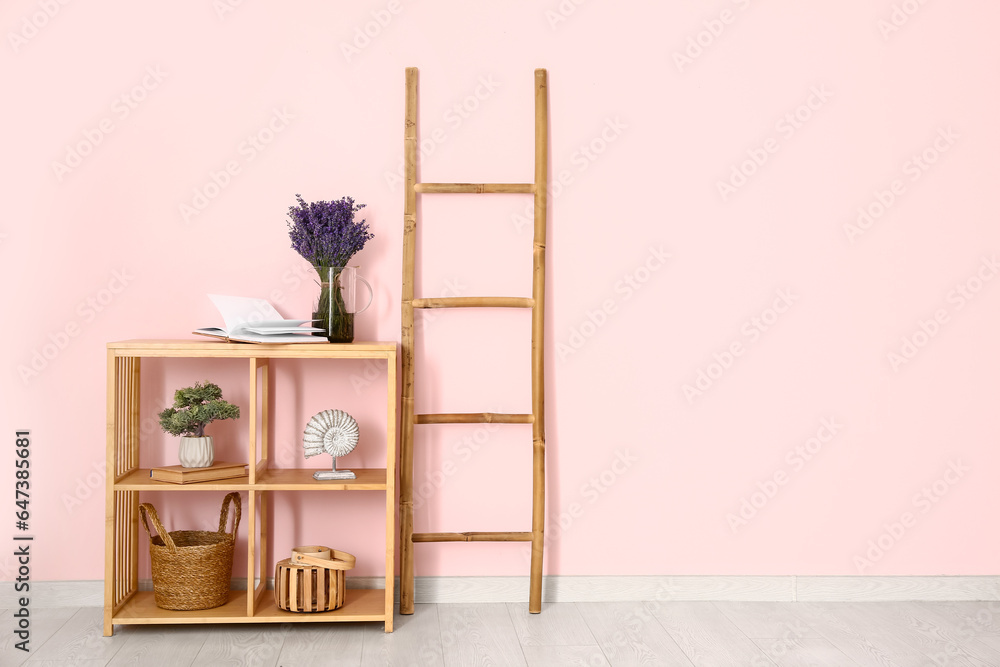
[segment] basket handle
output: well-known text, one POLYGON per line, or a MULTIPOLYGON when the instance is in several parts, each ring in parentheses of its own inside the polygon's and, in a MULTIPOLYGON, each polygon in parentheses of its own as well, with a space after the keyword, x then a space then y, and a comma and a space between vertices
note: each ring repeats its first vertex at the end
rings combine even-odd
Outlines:
POLYGON ((159 519, 156 511, 152 504, 146 503, 139 504, 139 511, 142 523, 151 541, 153 540, 153 535, 150 530, 147 520, 147 515, 152 521, 155 528, 161 539, 171 552, 176 552, 176 546, 171 536, 164 528, 159 519))
POLYGON ((219 528, 218 532, 222 534, 227 534, 226 525, 228 521, 229 505, 231 503, 235 506, 235 511, 232 534, 234 540, 241 518, 241 495, 237 492, 231 492, 225 496, 223 501, 220 516, 219 528))
POLYGON ((348 553, 336 550, 331 550, 332 559, 326 559, 318 558, 295 552, 291 559, 294 564, 311 565, 334 570, 347 570, 351 569, 355 566, 356 560, 355 556, 348 553))

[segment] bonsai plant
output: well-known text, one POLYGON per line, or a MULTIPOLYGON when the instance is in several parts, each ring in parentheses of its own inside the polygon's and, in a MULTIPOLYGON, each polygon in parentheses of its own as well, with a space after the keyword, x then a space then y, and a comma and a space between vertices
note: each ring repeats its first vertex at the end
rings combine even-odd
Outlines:
POLYGON ((313 265, 320 276, 320 294, 312 317, 325 332, 315 335, 325 335, 330 342, 345 343, 353 342, 354 314, 366 308, 357 309, 354 300, 355 279, 365 280, 356 275, 356 267, 347 267, 351 257, 361 250, 373 236, 365 220, 355 221, 355 213, 364 208, 365 204, 355 204, 353 198, 346 197, 333 201, 306 202, 297 194, 298 205, 289 207, 289 233, 292 248, 313 265))
POLYGON ((180 437, 179 458, 182 466, 189 468, 210 466, 214 461, 214 445, 212 437, 205 435, 205 426, 213 421, 240 418, 240 407, 223 400, 221 390, 218 385, 207 381, 197 382, 194 386, 175 390, 173 406, 165 409, 158 414, 161 428, 167 433, 180 437))

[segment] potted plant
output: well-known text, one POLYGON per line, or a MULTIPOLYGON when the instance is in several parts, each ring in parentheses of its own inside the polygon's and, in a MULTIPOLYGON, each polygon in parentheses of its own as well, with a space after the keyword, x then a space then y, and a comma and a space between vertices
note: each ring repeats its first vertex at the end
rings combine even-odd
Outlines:
POLYGON ((160 412, 159 417, 161 428, 167 433, 181 437, 179 449, 179 458, 182 466, 188 468, 209 467, 214 461, 214 445, 212 436, 205 436, 205 426, 213 421, 240 418, 240 407, 223 400, 221 390, 218 385, 206 381, 196 383, 191 387, 179 389, 175 392, 173 406, 160 412))
POLYGON ((365 246, 366 242, 374 237, 364 219, 355 222, 354 216, 365 204, 356 204, 351 196, 332 201, 305 202, 297 193, 298 205, 289 208, 290 221, 288 225, 292 248, 313 265, 319 275, 320 292, 314 308, 313 318, 324 331, 315 335, 326 336, 331 343, 352 343, 354 338, 354 315, 365 310, 371 302, 371 293, 367 305, 358 309, 356 301, 356 280, 362 281, 372 293, 370 284, 357 273, 357 267, 347 265, 350 259, 365 246))

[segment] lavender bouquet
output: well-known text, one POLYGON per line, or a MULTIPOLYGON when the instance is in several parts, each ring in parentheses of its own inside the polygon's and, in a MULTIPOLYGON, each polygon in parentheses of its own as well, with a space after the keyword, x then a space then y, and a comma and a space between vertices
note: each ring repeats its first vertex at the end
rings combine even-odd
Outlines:
POLYGON ((298 205, 289 207, 290 221, 288 225, 292 248, 313 265, 321 277, 319 298, 313 317, 325 331, 324 335, 332 342, 353 342, 354 315, 352 303, 346 303, 342 291, 345 286, 351 286, 350 294, 353 295, 354 268, 346 266, 351 258, 365 246, 366 242, 374 237, 364 219, 355 222, 355 213, 366 205, 354 203, 353 197, 346 197, 332 201, 305 202, 297 193, 298 205))

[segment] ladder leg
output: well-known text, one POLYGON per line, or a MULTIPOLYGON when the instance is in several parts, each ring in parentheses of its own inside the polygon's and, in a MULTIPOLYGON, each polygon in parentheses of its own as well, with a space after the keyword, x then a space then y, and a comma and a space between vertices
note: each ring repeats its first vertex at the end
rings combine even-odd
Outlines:
POLYGON ((545 443, 544 420, 544 345, 545 261, 548 155, 548 106, 547 71, 538 68, 535 72, 535 178, 534 211, 532 339, 533 479, 532 528, 532 546, 530 568, 529 613, 539 613, 541 608, 545 510, 545 443))
POLYGON ((400 493, 400 614, 412 614, 414 601, 413 524, 413 464, 414 406, 413 399, 414 377, 414 325, 413 300, 415 268, 416 195, 417 125, 417 91, 418 73, 416 68, 406 68, 406 109, 404 133, 405 191, 401 312, 402 383, 400 493))

